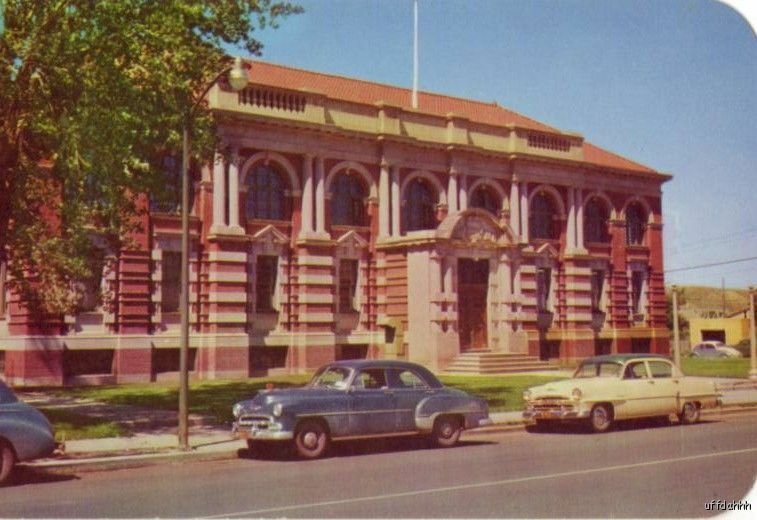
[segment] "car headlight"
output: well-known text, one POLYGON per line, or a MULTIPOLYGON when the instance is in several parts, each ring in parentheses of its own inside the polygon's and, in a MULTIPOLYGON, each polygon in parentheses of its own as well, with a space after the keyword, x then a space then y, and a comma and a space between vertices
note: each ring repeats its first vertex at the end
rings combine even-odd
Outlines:
POLYGON ((532 394, 530 390, 528 389, 526 390, 524 390, 522 396, 524 401, 530 401, 531 399, 532 394))
POLYGON ((574 388, 572 391, 572 399, 576 401, 580 400, 581 399, 583 395, 582 391, 578 388, 574 388))
POLYGON ((279 417, 282 415, 283 411, 283 405, 280 403, 275 403, 273 406, 272 412, 275 417, 279 417))
POLYGON ((239 403, 237 403, 233 405, 232 411, 233 415, 235 418, 239 418, 241 415, 243 411, 243 406, 239 403))

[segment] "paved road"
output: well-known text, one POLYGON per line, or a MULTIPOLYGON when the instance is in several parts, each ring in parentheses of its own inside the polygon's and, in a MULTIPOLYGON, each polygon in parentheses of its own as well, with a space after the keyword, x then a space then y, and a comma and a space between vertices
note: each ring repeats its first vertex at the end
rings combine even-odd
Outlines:
POLYGON ((733 501, 743 499, 754 483, 757 467, 757 414, 746 414, 688 427, 671 426, 629 425, 605 435, 590 435, 577 430, 535 434, 521 431, 488 435, 468 435, 463 446, 447 450, 428 449, 418 440, 367 444, 344 444, 328 459, 307 462, 284 458, 183 463, 118 471, 82 473, 72 477, 26 472, 17 485, 0 490, 0 517, 327 517, 395 517, 691 517, 712 516, 717 512, 705 510, 705 503, 714 500, 733 501))

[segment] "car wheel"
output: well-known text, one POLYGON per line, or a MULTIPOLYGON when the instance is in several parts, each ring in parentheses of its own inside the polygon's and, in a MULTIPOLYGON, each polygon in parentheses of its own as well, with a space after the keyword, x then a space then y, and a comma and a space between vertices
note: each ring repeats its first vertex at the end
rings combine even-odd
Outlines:
POLYGON ((693 424, 699 421, 700 415, 700 411, 698 406, 695 403, 689 402, 684 403, 681 413, 678 416, 681 424, 686 425, 693 424))
POLYGON ((295 434, 295 447, 298 455, 304 458, 310 459, 314 459, 322 456, 328 448, 329 442, 329 435, 322 423, 318 421, 308 420, 301 423, 298 427, 295 434))
POLYGON ((460 422, 457 418, 449 416, 441 416, 435 420, 432 436, 432 440, 435 445, 439 447, 452 447, 458 442, 462 429, 460 422))
POLYGON ((603 404, 597 404, 592 408, 589 419, 590 426, 593 432, 598 433, 603 433, 608 431, 611 429, 613 422, 613 414, 609 405, 603 404))
POLYGON ((15 456, 13 451, 7 443, 0 441, 0 486, 8 482, 15 464, 15 456))

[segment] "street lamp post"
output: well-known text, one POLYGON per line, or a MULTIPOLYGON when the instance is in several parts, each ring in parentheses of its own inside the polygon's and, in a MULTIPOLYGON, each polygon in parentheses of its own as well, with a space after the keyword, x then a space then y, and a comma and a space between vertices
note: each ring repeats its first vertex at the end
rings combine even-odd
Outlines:
POLYGON ((212 80, 185 115, 183 125, 182 164, 182 191, 181 214, 182 227, 181 234, 181 281, 180 310, 181 324, 180 328, 179 389, 179 412, 178 437, 180 450, 189 450, 188 416, 188 404, 189 376, 188 363, 189 341, 189 321, 190 317, 189 306, 189 166, 190 130, 195 113, 200 103, 219 79, 228 74, 228 82, 233 91, 240 91, 247 85, 248 79, 247 73, 243 66, 241 58, 237 57, 234 61, 234 65, 223 70, 212 80))
POLYGON ((755 329, 755 293, 756 289, 753 285, 748 288, 749 294, 749 300, 750 304, 749 308, 750 330, 750 347, 751 369, 749 375, 750 379, 757 380, 757 333, 755 329))

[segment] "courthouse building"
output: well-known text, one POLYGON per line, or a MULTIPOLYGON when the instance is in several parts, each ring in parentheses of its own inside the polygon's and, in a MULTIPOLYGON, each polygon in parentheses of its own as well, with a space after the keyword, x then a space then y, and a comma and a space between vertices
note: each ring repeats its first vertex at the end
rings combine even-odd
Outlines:
MULTIPOLYGON (((663 274, 661 187, 671 177, 588 143, 580 134, 561 131, 495 104, 421 92, 415 109, 407 89, 254 61, 250 63, 248 88, 238 93, 216 85, 207 99, 216 116, 221 145, 212 163, 196 168, 191 213, 190 368, 196 378, 225 378, 277 373, 304 373, 330 360, 352 358, 400 358, 421 363, 433 370, 503 371, 541 362, 570 362, 599 353, 646 352, 669 353, 663 274)), ((135 248, 119 251, 101 250, 102 277, 82 282, 91 294, 78 314, 53 319, 32 315, 12 293, 0 313, 0 362, 8 382, 25 385, 147 381, 174 376, 178 366, 179 324, 180 220, 175 206, 150 202, 146 193, 142 232, 134 235, 135 248)))

